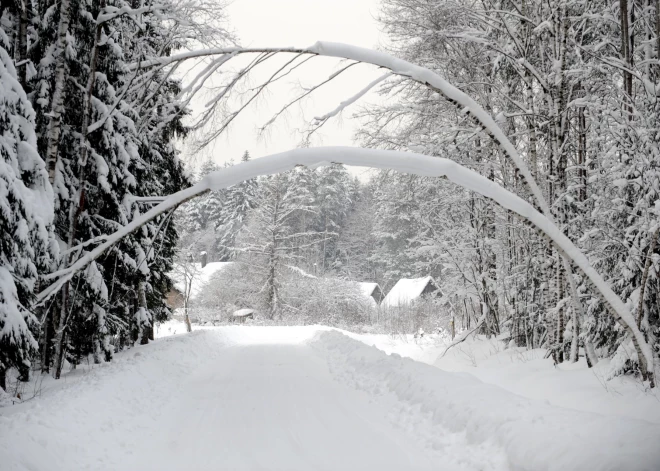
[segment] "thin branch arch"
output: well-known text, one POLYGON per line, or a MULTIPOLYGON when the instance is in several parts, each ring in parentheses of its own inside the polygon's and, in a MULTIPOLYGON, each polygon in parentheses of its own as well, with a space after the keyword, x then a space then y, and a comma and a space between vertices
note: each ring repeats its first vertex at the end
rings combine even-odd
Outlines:
POLYGON ((552 220, 542 214, 526 201, 483 176, 448 159, 401 151, 369 149, 353 147, 321 147, 296 149, 245 162, 211 173, 195 185, 169 196, 162 202, 121 229, 107 237, 105 241, 69 267, 46 276, 54 282, 37 295, 37 304, 44 303, 78 272, 82 270, 120 240, 161 214, 209 191, 222 189, 259 176, 275 174, 291 170, 298 166, 314 168, 332 163, 392 170, 428 177, 444 177, 456 184, 490 199, 527 221, 548 238, 558 249, 575 263, 610 306, 617 321, 629 332, 641 360, 645 360, 648 373, 653 373, 653 355, 628 308, 592 266, 584 255, 559 229, 552 220))

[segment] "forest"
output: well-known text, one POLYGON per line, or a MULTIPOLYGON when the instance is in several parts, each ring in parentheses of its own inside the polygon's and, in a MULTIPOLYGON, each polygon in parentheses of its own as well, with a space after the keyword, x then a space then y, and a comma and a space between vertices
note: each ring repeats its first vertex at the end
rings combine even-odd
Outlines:
MULTIPOLYGON (((5 390, 44 372, 60 378, 66 365, 110 362, 119 352, 154 340, 154 326, 175 314, 166 301, 175 268, 205 255, 209 262, 235 262, 235 283, 216 281, 206 305, 219 306, 217 296, 231 296, 236 307, 256 307, 270 323, 318 323, 355 328, 373 323, 373 315, 352 306, 347 281, 378 283, 386 294, 398 280, 431 276, 439 289, 430 304, 426 329, 452 321, 458 329, 498 338, 509 348, 544 349, 554 363, 610 360, 610 376, 635 375, 652 388, 660 345, 660 246, 660 6, 652 0, 607 2, 525 1, 382 0, 376 20, 387 39, 377 52, 322 42, 306 48, 241 48, 223 3, 210 0, 14 0, 1 3, 0 23, 0 386, 5 390), (484 178, 468 186, 457 177, 394 171, 373 156, 375 171, 359 179, 330 154, 325 166, 295 166, 242 177, 270 157, 251 158, 249 141, 231 163, 186 161, 183 149, 207 150, 246 107, 276 81, 314 62, 320 56, 337 58, 337 70, 326 83, 356 64, 372 64, 388 71, 327 114, 311 121, 303 139, 311 152, 312 134, 339 115, 350 115, 362 123, 353 138, 359 147, 446 160, 484 178), (264 83, 247 83, 255 69, 277 64, 264 83), (192 105, 199 93, 212 91, 202 113, 192 105), (482 184, 517 198, 498 198, 476 187, 482 184), (226 64, 248 55, 247 66, 225 71, 226 64), (544 220, 512 207, 519 201, 544 220), (364 93, 376 94, 377 101, 360 103, 364 93), (296 285, 304 276, 324 283, 296 285)), ((309 94, 323 94, 323 82, 303 91, 267 122, 268 127, 309 94)), ((399 326, 412 334, 421 324, 399 326)))

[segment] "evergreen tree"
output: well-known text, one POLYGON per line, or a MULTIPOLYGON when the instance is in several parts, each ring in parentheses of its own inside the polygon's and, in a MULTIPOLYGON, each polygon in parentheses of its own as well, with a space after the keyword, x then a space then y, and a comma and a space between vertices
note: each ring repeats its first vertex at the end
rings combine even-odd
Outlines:
POLYGON ((317 200, 316 205, 318 209, 316 227, 317 231, 326 234, 320 247, 321 251, 319 262, 323 272, 332 269, 337 256, 336 246, 339 235, 352 204, 351 197, 351 179, 345 167, 339 164, 333 164, 319 168, 317 181, 318 189, 316 195, 317 200))
POLYGON ((381 279, 379 267, 371 260, 375 253, 378 240, 374 233, 376 225, 375 203, 374 199, 375 185, 373 181, 362 186, 356 179, 353 184, 352 197, 353 207, 346 219, 345 224, 337 243, 337 251, 338 257, 335 263, 336 269, 341 276, 350 280, 369 281, 376 281, 381 279))
MULTIPOLYGON (((235 245, 235 240, 237 235, 243 226, 249 213, 256 205, 257 179, 250 179, 226 189, 224 201, 222 205, 219 218, 220 224, 216 225, 216 229, 219 235, 219 245, 225 255, 222 259, 226 259, 233 255, 232 252, 235 245)), ((249 154, 246 150, 241 159, 242 163, 249 161, 249 154)))
MULTIPOLYGON (((36 339, 37 319, 29 309, 32 294, 38 282, 39 273, 48 268, 52 252, 49 229, 53 216, 53 193, 47 178, 45 164, 37 152, 34 128, 35 114, 19 81, 10 52, 10 40, 2 27, 0 33, 0 388, 6 388, 5 375, 8 368, 17 368, 26 379, 32 358, 38 347, 36 339)), ((0 22, 9 21, 8 12, 0 12, 0 22)))

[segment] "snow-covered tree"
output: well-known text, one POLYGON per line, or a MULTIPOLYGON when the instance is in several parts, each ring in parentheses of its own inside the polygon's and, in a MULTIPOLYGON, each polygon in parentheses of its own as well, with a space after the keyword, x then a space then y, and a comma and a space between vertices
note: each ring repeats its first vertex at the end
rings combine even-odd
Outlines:
MULTIPOLYGON (((216 230, 219 236, 219 245, 223 254, 222 260, 234 255, 233 254, 236 237, 243 226, 250 211, 256 207, 257 179, 251 179, 228 188, 225 193, 225 197, 220 211, 219 220, 219 224, 216 224, 216 230)), ((248 152, 246 150, 241 159, 242 163, 251 160, 248 152)))
POLYGON ((303 213, 314 214, 314 209, 309 203, 305 195, 296 190, 296 186, 293 182, 296 176, 296 171, 285 174, 281 174, 261 179, 258 186, 255 208, 250 214, 248 221, 241 233, 238 249, 241 254, 239 261, 248 262, 261 274, 262 281, 263 303, 271 319, 277 315, 280 307, 281 274, 290 267, 296 265, 298 244, 296 242, 304 235, 308 235, 308 244, 317 244, 323 236, 318 234, 303 234, 295 230, 294 217, 303 213))
POLYGON ((35 114, 20 82, 10 53, 11 43, 4 27, 5 22, 9 22, 8 10, 0 15, 3 26, 0 30, 0 388, 6 388, 5 375, 9 368, 17 368, 23 377, 27 378, 33 357, 37 350, 38 324, 35 313, 30 310, 33 293, 39 282, 39 274, 48 270, 53 250, 49 231, 53 216, 53 192, 47 177, 45 163, 37 152, 35 130, 35 114))

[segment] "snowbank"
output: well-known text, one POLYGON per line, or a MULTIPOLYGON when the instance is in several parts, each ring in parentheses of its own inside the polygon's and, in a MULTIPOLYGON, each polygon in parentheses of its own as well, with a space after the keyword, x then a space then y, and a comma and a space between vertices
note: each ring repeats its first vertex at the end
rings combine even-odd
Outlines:
POLYGON ((512 469, 534 471, 609 470, 648 471, 657 470, 660 462, 660 426, 649 422, 576 411, 552 406, 547 403, 518 396, 495 386, 485 384, 472 376, 445 372, 433 367, 394 355, 389 356, 376 348, 367 346, 338 332, 329 331, 318 334, 310 344, 327 358, 332 372, 338 379, 365 391, 375 397, 387 393, 393 393, 403 402, 426 413, 439 425, 455 431, 464 430, 472 442, 494 442, 505 450, 512 469))
POLYGON ((484 382, 496 385, 514 393, 533 399, 543 400, 555 406, 608 415, 649 421, 660 425, 660 391, 646 389, 637 378, 623 376, 607 379, 610 368, 608 359, 603 359, 593 368, 588 368, 584 359, 576 363, 565 363, 555 366, 550 358, 545 358, 547 351, 543 349, 528 350, 524 348, 509 347, 505 349, 501 341, 479 336, 475 339, 471 338, 451 349, 442 357, 442 351, 432 363, 437 367, 446 371, 469 373, 484 382))
POLYGON ((126 461, 138 451, 139 443, 130 437, 149 432, 149 427, 183 386, 191 371, 201 364, 214 361, 221 353, 224 336, 193 332, 192 334, 166 338, 145 346, 138 346, 117 355, 113 362, 79 368, 63 375, 61 380, 55 381, 49 376, 40 377, 45 381, 39 387, 41 396, 10 407, 0 408, 0 461, 3 471, 23 470, 126 469, 148 469, 127 466, 126 461))

